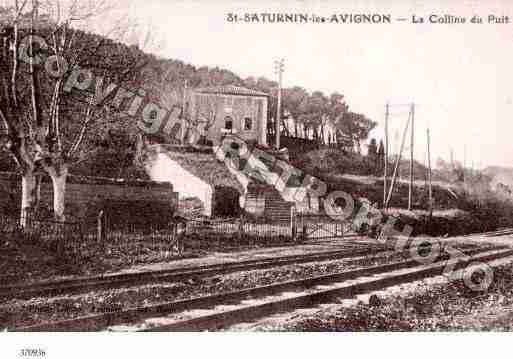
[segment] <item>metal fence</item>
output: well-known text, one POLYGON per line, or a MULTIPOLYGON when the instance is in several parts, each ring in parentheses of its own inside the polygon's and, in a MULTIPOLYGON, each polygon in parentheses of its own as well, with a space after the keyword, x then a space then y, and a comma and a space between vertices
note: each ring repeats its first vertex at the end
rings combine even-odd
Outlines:
POLYGON ((28 240, 59 251, 63 253, 72 253, 103 252, 122 251, 136 255, 147 251, 172 253, 179 256, 183 251, 180 228, 185 226, 178 222, 172 222, 165 226, 156 227, 152 225, 142 227, 128 223, 110 225, 104 217, 99 217, 98 221, 63 222, 51 220, 28 219, 24 227, 20 226, 20 220, 12 217, 0 217, 0 236, 5 240, 28 240))
POLYGON ((69 252, 82 255, 94 252, 108 254, 113 252, 136 256, 147 253, 165 253, 166 255, 179 256, 188 251, 240 247, 246 245, 273 245, 298 242, 304 240, 332 238, 341 238, 350 231, 347 223, 335 220, 325 215, 314 215, 296 214, 292 216, 290 221, 266 221, 242 216, 238 218, 216 219, 201 218, 189 219, 178 217, 166 224, 157 226, 149 224, 144 226, 127 223, 119 223, 111 224, 101 212, 96 221, 82 222, 63 222, 33 219, 29 220, 24 228, 19 227, 19 219, 8 217, 0 217, 0 237, 5 238, 25 239, 39 242, 44 245, 52 247, 61 252, 69 252))
POLYGON ((238 218, 224 219, 187 219, 186 226, 184 234, 186 238, 197 237, 201 237, 206 240, 213 238, 214 239, 224 238, 229 239, 249 239, 263 241, 277 239, 283 239, 287 238, 292 239, 293 235, 293 230, 290 222, 264 222, 246 218, 242 216, 238 218))
POLYGON ((343 238, 351 232, 351 224, 347 221, 342 221, 324 214, 298 214, 293 218, 294 225, 297 229, 297 236, 306 239, 318 239, 343 238))
POLYGON ((243 217, 232 219, 217 220, 207 219, 191 219, 187 220, 185 234, 185 238, 202 238, 203 240, 216 239, 248 240, 264 242, 276 240, 286 240, 297 241, 313 239, 342 238, 351 231, 350 223, 346 221, 341 221, 330 217, 324 214, 292 214, 290 221, 261 221, 243 217))

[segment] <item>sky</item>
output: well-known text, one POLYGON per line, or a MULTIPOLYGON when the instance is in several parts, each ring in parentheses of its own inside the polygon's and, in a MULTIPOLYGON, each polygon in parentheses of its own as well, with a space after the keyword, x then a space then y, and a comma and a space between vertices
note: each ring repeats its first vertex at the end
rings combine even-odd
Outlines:
MULTIPOLYGON (((273 65, 274 59, 285 58, 284 86, 301 86, 310 91, 319 90, 329 93, 337 91, 343 94, 352 111, 363 113, 378 123, 378 128, 371 135, 380 139, 383 135, 386 102, 390 103, 390 151, 397 153, 410 102, 415 102, 415 158, 424 163, 426 159, 426 128, 430 127, 432 163, 439 157, 449 160, 452 149, 455 160, 465 161, 467 166, 482 167, 489 165, 513 166, 513 84, 511 67, 513 63, 513 1, 434 1, 373 1, 355 0, 333 1, 283 0, 279 1, 175 0, 132 0, 128 7, 131 15, 154 29, 164 41, 157 53, 162 57, 178 59, 196 66, 217 66, 231 70, 242 77, 259 76, 275 79, 273 65), (226 20, 229 13, 304 13, 322 16, 345 13, 368 13, 391 14, 392 24, 357 24, 233 23, 226 20), (450 15, 468 18, 465 24, 429 24, 427 17, 433 14, 439 16, 450 15), (509 16, 510 24, 488 24, 488 15, 509 16), (425 17, 425 24, 412 24, 412 15, 425 17), (474 14, 484 19, 482 24, 468 23, 474 14), (403 23, 395 18, 407 18, 403 23)), ((405 155, 409 154, 407 142, 405 155)))

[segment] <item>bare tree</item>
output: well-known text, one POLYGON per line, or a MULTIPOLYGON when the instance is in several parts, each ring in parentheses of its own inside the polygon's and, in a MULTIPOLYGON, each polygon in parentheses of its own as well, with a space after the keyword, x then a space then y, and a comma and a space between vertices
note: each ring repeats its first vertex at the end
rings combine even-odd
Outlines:
MULTIPOLYGON (((33 109, 32 113, 28 113, 25 99, 28 92, 26 89, 27 83, 21 84, 19 73, 20 62, 19 58, 20 26, 27 18, 27 13, 30 18, 29 36, 33 34, 35 11, 33 2, 29 14, 26 9, 30 7, 25 0, 21 3, 15 0, 13 7, 9 9, 9 19, 5 19, 7 23, 2 30, 2 71, 0 71, 1 95, 0 119, 5 129, 5 133, 2 146, 10 152, 21 173, 22 179, 21 222, 22 227, 26 225, 27 217, 37 204, 37 167, 41 145, 44 141, 44 126, 39 115, 39 105, 37 96, 32 96, 30 100, 33 109)), ((30 86, 33 94, 37 84, 33 61, 29 65, 30 76, 30 86)))
MULTIPOLYGON (((110 40, 98 35, 93 43, 81 29, 81 25, 87 25, 95 15, 103 14, 110 9, 104 1, 15 0, 10 21, 12 26, 4 26, 2 55, 0 119, 6 130, 4 145, 17 163, 22 175, 21 225, 26 226, 28 217, 33 212, 38 200, 38 174, 45 172, 51 178, 53 189, 53 209, 56 220, 64 221, 66 183, 69 170, 73 165, 84 160, 91 152, 90 127, 109 115, 109 107, 104 105, 92 93, 75 99, 66 86, 66 82, 84 66, 91 66, 91 56, 102 57, 105 61, 105 68, 95 68, 96 74, 94 85, 97 89, 104 89, 109 82, 123 83, 134 79, 144 65, 139 59, 124 64, 119 68, 108 68, 114 61, 109 61, 110 51, 100 51, 110 40), (27 65, 20 62, 20 52, 26 52, 28 43, 28 76, 20 76, 20 68, 27 65), (47 52, 54 61, 48 61, 43 65, 37 63, 37 50, 47 52), (37 49, 35 45, 42 36, 47 48, 37 49)), ((120 24, 116 24, 114 30, 121 36, 120 24)))

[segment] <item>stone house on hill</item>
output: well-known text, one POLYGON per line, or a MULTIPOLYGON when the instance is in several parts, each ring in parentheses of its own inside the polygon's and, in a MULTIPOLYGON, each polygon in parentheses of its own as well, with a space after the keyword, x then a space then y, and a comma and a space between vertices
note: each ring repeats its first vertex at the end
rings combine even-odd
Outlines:
POLYGON ((192 91, 190 100, 191 118, 201 126, 206 134, 207 139, 219 139, 225 134, 229 133, 236 134, 249 143, 257 143, 260 145, 267 145, 268 94, 247 88, 234 86, 219 86, 215 87, 198 88, 192 91))

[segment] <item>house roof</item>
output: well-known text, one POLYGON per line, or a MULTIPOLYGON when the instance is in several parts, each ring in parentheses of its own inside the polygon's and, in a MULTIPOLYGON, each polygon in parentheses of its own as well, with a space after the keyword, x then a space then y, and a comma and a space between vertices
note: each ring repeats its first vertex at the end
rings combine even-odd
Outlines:
POLYGON ((166 154, 171 159, 175 161, 183 168, 195 176, 207 183, 213 186, 227 186, 235 188, 237 190, 242 194, 244 190, 242 186, 236 178, 228 169, 224 163, 216 159, 215 155, 212 153, 190 153, 177 151, 175 146, 170 145, 160 145, 160 151, 166 154))
POLYGON ((200 88, 193 90, 197 93, 212 94, 225 94, 232 95, 249 96, 264 97, 268 97, 269 94, 255 90, 243 87, 233 86, 230 85, 226 86, 216 86, 200 88))

